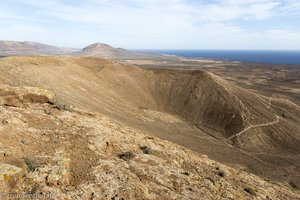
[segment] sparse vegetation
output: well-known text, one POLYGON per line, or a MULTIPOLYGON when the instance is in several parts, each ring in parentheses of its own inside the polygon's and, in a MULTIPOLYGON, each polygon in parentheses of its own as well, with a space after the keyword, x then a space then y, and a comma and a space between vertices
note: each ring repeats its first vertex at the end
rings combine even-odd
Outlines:
POLYGON ((26 164, 27 165, 29 170, 31 171, 35 171, 35 169, 36 169, 41 165, 34 159, 29 157, 25 157, 24 160, 26 164))
POLYGON ((44 109, 44 113, 48 115, 52 115, 51 111, 50 110, 44 109))
POLYGON ((187 172, 185 172, 181 173, 187 176, 191 175, 187 172))
POLYGON ((139 148, 143 151, 144 154, 152 154, 153 152, 153 150, 149 147, 147 146, 143 146, 139 148))
POLYGON ((148 108, 141 106, 138 108, 141 110, 148 110, 148 108))
POLYGON ((126 161, 128 161, 133 158, 135 157, 134 153, 129 151, 118 155, 118 157, 126 161))
POLYGON ((254 196, 256 196, 256 192, 254 191, 255 190, 250 187, 246 187, 245 186, 244 191, 254 196))
POLYGON ((75 111, 74 110, 71 106, 67 105, 61 101, 60 100, 56 100, 54 104, 55 108, 60 109, 58 110, 63 110, 71 112, 75 111))
POLYGON ((292 181, 290 181, 289 184, 293 189, 297 189, 297 188, 296 184, 292 181))
MULTIPOLYGON (((180 199, 184 193, 187 199, 211 199, 224 199, 263 197, 268 195, 273 199, 279 199, 282 194, 288 199, 298 195, 291 181, 291 187, 278 183, 267 182, 256 176, 233 169, 207 158, 211 155, 219 155, 221 162, 223 157, 229 161, 233 160, 238 164, 249 163, 249 169, 256 169, 256 159, 240 153, 236 154, 237 149, 223 144, 223 139, 220 144, 216 139, 222 139, 222 133, 212 140, 218 130, 213 131, 198 124, 201 129, 195 129, 194 125, 188 123, 193 120, 207 119, 203 124, 219 122, 219 128, 226 126, 229 130, 233 126, 241 124, 239 120, 229 126, 224 122, 240 113, 240 108, 236 98, 241 98, 241 103, 245 104, 243 109, 249 109, 249 116, 254 115, 251 105, 245 96, 253 97, 249 100, 258 103, 256 98, 232 85, 223 87, 239 90, 227 92, 221 88, 217 87, 221 94, 215 94, 216 82, 207 74, 194 74, 197 78, 186 72, 177 73, 170 71, 164 72, 150 73, 145 76, 143 69, 133 70, 128 66, 120 66, 116 64, 110 68, 95 72, 101 79, 90 80, 72 72, 74 62, 72 66, 60 64, 78 80, 78 86, 71 81, 66 80, 63 85, 56 84, 63 79, 58 72, 56 76, 37 79, 36 85, 48 84, 44 80, 56 79, 48 86, 56 93, 63 92, 57 96, 61 98, 58 102, 34 103, 36 96, 31 96, 26 105, 14 108, 0 106, 0 121, 8 122, 2 126, 2 149, 8 149, 17 158, 27 157, 23 165, 26 170, 24 181, 30 181, 31 187, 21 188, 20 191, 55 190, 59 195, 65 193, 65 186, 71 186, 69 190, 70 194, 76 195, 80 192, 85 195, 82 199, 94 198, 99 199, 112 196, 117 193, 121 196, 127 197, 136 195, 136 199, 143 199, 142 197, 150 194, 149 199, 167 199, 168 195, 172 195, 176 199, 180 199), (185 148, 151 136, 151 134, 157 135, 186 146, 193 145, 195 152, 205 148, 208 156, 193 153, 185 148), (189 89, 186 94, 186 86, 196 94, 201 90, 197 101, 190 102, 189 95, 189 89), (150 108, 143 111, 137 111, 137 107, 140 103, 150 108), (72 113, 63 111, 72 111, 72 107, 66 104, 71 104, 81 108, 72 113), (137 75, 137 80, 132 83, 125 78, 137 75), (104 82, 112 75, 118 77, 110 82, 104 82), (166 83, 170 83, 170 77, 176 79, 169 87, 166 83), (238 96, 232 99, 231 92, 238 96), (201 105, 201 98, 207 102, 201 105), (205 116, 197 115, 203 111, 205 116), (133 88, 138 82, 139 88, 133 88), (78 186, 86 189, 80 191, 78 186), (210 108, 204 111, 199 108, 210 108), (52 113, 55 117, 46 116, 52 113), (144 81, 145 77, 152 81, 144 81), (183 82, 187 85, 180 87, 183 82), (115 97, 114 91, 119 92, 115 97), (121 86, 124 91, 118 90, 121 86), (176 116, 173 118, 163 116, 176 116)), ((263 104, 256 110, 263 112, 257 115, 264 114, 272 120, 275 114, 263 104)), ((261 131, 271 134, 268 127, 264 127, 261 131)), ((282 120, 283 130, 290 130, 284 124, 286 120, 282 120)), ((270 126, 275 133, 278 126, 270 126)), ((289 112, 285 110, 288 121, 289 112)), ((69 58, 62 58, 67 63, 69 58)), ((48 75, 42 71, 38 74, 48 75)), ((40 66, 35 68, 40 71, 40 66)), ((94 72, 92 67, 89 72, 94 72)), ((48 65, 41 67, 46 69, 48 65)), ((82 65, 80 69, 85 70, 82 65)))
POLYGON ((226 175, 226 173, 222 170, 221 169, 218 173, 219 176, 224 178, 226 175))
POLYGON ((67 106, 68 105, 66 105, 60 101, 59 100, 55 100, 57 101, 54 103, 55 108, 59 109, 60 110, 66 110, 67 106))

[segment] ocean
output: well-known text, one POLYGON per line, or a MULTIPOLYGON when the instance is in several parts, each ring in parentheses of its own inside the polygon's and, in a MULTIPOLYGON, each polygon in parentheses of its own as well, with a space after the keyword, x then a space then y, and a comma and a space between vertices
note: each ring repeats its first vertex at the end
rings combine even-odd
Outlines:
POLYGON ((292 51, 270 50, 139 50, 139 52, 159 54, 164 54, 173 55, 191 58, 196 58, 211 59, 231 61, 250 62, 258 63, 275 64, 300 64, 300 50, 296 51, 292 51))

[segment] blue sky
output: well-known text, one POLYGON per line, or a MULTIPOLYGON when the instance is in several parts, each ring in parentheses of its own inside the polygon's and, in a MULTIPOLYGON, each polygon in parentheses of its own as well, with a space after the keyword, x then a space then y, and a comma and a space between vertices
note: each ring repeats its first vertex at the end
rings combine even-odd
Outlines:
POLYGON ((300 0, 295 0, 163 0, 0 0, 0 40, 36 41, 61 46, 81 48, 89 44, 97 42, 104 42, 116 47, 122 47, 132 49, 291 49, 289 50, 300 49, 300 0))

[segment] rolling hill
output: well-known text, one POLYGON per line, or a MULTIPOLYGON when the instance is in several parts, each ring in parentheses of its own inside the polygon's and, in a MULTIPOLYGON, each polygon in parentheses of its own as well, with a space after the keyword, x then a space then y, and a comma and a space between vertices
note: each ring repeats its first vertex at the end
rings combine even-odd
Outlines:
POLYGON ((23 42, 13 41, 9 41, 1 40, 0 43, 0 55, 4 56, 11 55, 52 55, 67 54, 71 54, 76 50, 69 48, 61 48, 53 46, 35 42, 31 42, 27 41, 23 42))
POLYGON ((58 55, 81 56, 90 56, 108 59, 117 60, 137 60, 141 59, 152 60, 150 59, 157 60, 175 60, 177 59, 173 56, 160 55, 139 53, 131 51, 121 48, 115 48, 107 44, 101 43, 96 43, 89 45, 83 49, 69 48, 58 47, 50 45, 34 42, 25 41, 25 42, 16 41, 12 41, 0 40, 0 57, 7 56, 12 56, 17 55, 22 56, 35 56, 58 55))
POLYGON ((80 54, 84 55, 97 56, 105 58, 114 58, 126 56, 131 55, 132 53, 124 49, 116 48, 114 48, 106 44, 102 43, 94 43, 96 44, 92 44, 84 48, 80 51, 80 54))

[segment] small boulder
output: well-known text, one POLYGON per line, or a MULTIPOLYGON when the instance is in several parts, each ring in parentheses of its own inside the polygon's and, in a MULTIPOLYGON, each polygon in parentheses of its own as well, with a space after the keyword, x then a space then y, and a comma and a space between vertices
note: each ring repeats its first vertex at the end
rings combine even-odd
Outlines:
POLYGON ((1 192, 6 193, 17 191, 20 188, 23 181, 22 179, 25 173, 23 169, 14 165, 3 163, 1 164, 0 165, 0 184, 1 192))
POLYGON ((135 157, 134 153, 130 152, 126 152, 122 154, 117 155, 119 156, 118 157, 126 161, 128 161, 133 158, 135 157))

